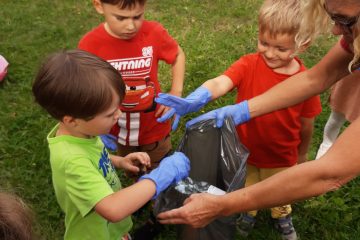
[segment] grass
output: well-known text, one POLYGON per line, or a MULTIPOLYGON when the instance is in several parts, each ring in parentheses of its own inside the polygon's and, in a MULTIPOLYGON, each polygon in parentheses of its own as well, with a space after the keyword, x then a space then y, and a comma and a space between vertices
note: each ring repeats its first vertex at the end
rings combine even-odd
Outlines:
MULTIPOLYGON (((40 61, 49 53, 61 49, 75 48, 80 37, 101 21, 101 17, 96 14, 89 0, 36 0, 30 1, 19 0, 15 1, 2 1, 2 9, 0 13, 0 53, 10 61, 9 76, 0 86, 0 189, 18 193, 36 212, 38 233, 45 239, 61 239, 64 232, 63 216, 56 202, 52 186, 46 139, 46 134, 56 122, 32 102, 31 83, 40 61)), ((262 1, 258 0, 244 0, 240 2, 233 0, 205 0, 201 1, 179 0, 149 0, 145 18, 160 21, 177 40, 186 53, 187 59, 186 81, 184 95, 186 95, 206 80, 222 73, 228 66, 242 55, 256 50, 257 20, 257 10, 262 1)), ((360 198, 359 181, 356 179, 339 190, 313 199, 294 204, 294 222, 301 239, 360 239, 360 214, 358 210, 360 206, 360 198)), ((308 68, 318 62, 336 40, 332 37, 323 37, 301 56, 308 68)), ((248 239, 279 239, 277 233, 273 230, 269 221, 269 212, 262 211, 255 229, 248 239)), ((329 113, 327 104, 328 93, 323 93, 322 98, 324 111, 316 120, 314 138, 310 153, 312 160, 321 141, 323 128, 329 113)), ((208 105, 202 112, 232 103, 234 99, 234 92, 208 105)), ((164 89, 169 89, 170 80, 169 67, 162 63, 159 75, 164 89)), ((191 114, 183 119, 181 126, 171 137, 175 146, 184 131, 184 122, 198 114, 191 114)), ((174 226, 166 226, 166 230, 158 239, 175 239, 174 226)))

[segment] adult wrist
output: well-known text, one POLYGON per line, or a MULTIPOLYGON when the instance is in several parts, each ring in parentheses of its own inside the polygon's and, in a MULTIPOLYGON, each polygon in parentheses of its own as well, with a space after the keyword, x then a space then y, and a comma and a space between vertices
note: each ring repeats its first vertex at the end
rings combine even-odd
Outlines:
POLYGON ((226 195, 217 196, 215 200, 216 200, 216 206, 218 206, 218 211, 219 209, 218 215, 222 217, 226 217, 231 215, 232 213, 233 215, 234 204, 233 206, 230 202, 229 204, 230 198, 229 200, 228 194, 224 194, 226 195))

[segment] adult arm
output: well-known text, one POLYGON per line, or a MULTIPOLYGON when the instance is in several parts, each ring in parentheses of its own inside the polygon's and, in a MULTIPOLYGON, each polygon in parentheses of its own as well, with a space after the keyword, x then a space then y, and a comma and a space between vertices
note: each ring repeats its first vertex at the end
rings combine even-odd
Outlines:
POLYGON ((335 46, 333 46, 320 62, 310 69, 304 72, 297 74, 278 84, 263 94, 253 98, 248 101, 251 118, 258 116, 277 110, 294 105, 323 92, 343 77, 349 74, 348 69, 348 65, 354 56, 342 48, 339 41, 335 46))
POLYGON ((303 163, 307 161, 307 157, 310 146, 311 141, 312 139, 314 124, 314 118, 301 118, 301 124, 300 137, 301 141, 298 147, 298 162, 296 163, 300 164, 303 163))
POLYGON ((195 194, 186 200, 183 207, 159 214, 158 217, 161 223, 172 224, 189 224, 195 227, 202 227, 208 224, 215 218, 221 216, 227 216, 234 213, 245 212, 252 210, 267 208, 290 203, 325 193, 337 189, 355 177, 360 174, 360 151, 358 151, 358 137, 360 133, 360 119, 358 119, 347 128, 325 155, 316 161, 310 161, 290 168, 252 186, 238 190, 222 196, 215 196, 208 194, 195 194))

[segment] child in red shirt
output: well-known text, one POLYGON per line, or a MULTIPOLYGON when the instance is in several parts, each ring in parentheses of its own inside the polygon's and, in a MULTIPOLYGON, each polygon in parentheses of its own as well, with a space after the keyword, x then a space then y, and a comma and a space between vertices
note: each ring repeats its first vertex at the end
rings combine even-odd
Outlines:
POLYGON ((161 90, 158 80, 158 64, 160 60, 170 64, 172 69, 172 85, 169 93, 176 96, 182 96, 185 66, 185 56, 182 50, 175 40, 171 37, 163 26, 157 22, 144 20, 144 16, 146 0, 135 0, 131 1, 119 0, 92 0, 96 11, 104 16, 105 21, 85 35, 80 41, 78 47, 83 50, 90 52, 104 59, 120 72, 126 84, 126 96, 120 108, 124 113, 114 127, 111 132, 117 138, 119 155, 123 156, 133 152, 143 151, 148 153, 151 159, 151 168, 157 167, 161 159, 167 155, 171 149, 170 132, 170 123, 160 123, 155 120, 164 114, 169 108, 154 102, 154 98, 161 90))
MULTIPOLYGON (((158 121, 165 121, 175 113, 179 116, 198 110, 211 100, 223 96, 234 88, 237 88, 237 102, 240 108, 246 107, 246 100, 261 94, 291 76, 305 70, 303 63, 294 55, 299 51, 304 50, 306 45, 296 46, 295 37, 298 32, 301 20, 300 1, 294 0, 266 0, 260 10, 259 19, 258 52, 241 57, 221 75, 207 81, 200 87, 184 99, 173 97, 162 93, 156 101, 174 108, 158 121)), ((247 173, 246 186, 252 185, 288 168, 307 160, 307 154, 312 136, 314 119, 321 111, 320 97, 316 96, 294 106, 255 118, 244 124, 237 126, 237 130, 242 143, 249 149, 250 153, 247 164, 247 173)), ((282 239, 291 240, 297 239, 297 235, 292 222, 290 205, 276 207, 271 209, 272 217, 275 221, 275 225, 282 235, 282 239)), ((247 236, 254 226, 257 211, 253 211, 244 215, 239 221, 238 227, 241 235, 247 236)), ((187 126, 210 116, 214 111, 187 122, 187 126)), ((242 116, 248 121, 250 116, 242 116)), ((216 112, 216 114, 228 114, 216 112)), ((237 108, 230 111, 237 111, 237 108)), ((234 119, 235 123, 240 122, 234 119)))

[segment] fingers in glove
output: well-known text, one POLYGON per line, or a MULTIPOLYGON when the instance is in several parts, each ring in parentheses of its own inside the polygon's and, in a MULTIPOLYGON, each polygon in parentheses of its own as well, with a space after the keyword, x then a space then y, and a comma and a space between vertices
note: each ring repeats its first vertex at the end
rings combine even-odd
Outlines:
POLYGON ((172 126, 172 131, 175 131, 177 128, 180 120, 180 116, 176 114, 174 118, 174 120, 172 126))
POLYGON ((161 123, 166 121, 172 117, 176 112, 175 109, 172 108, 164 114, 159 118, 157 118, 157 121, 161 123))

